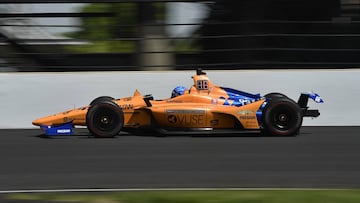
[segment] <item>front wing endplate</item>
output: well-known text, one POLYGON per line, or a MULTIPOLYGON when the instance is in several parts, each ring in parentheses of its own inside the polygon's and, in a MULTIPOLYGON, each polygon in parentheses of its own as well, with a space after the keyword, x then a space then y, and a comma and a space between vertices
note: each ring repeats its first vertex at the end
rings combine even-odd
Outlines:
POLYGON ((43 125, 39 127, 43 130, 44 130, 46 135, 49 136, 69 135, 73 135, 73 126, 72 122, 68 122, 61 125, 51 126, 45 126, 43 125))

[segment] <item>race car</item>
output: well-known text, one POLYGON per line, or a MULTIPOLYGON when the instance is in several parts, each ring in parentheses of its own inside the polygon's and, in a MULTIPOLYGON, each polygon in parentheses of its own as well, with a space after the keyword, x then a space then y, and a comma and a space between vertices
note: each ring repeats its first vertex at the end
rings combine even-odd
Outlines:
POLYGON ((47 136, 56 135, 72 135, 74 126, 86 126, 94 137, 114 137, 122 131, 127 132, 142 132, 155 131, 162 134, 203 133, 207 134, 219 132, 223 134, 228 132, 236 134, 254 132, 258 132, 264 135, 279 136, 292 136, 298 134, 304 117, 318 117, 320 114, 318 109, 309 109, 307 100, 311 99, 318 103, 324 103, 323 99, 316 93, 302 93, 297 102, 280 93, 271 93, 263 96, 225 87, 216 86, 201 69, 197 69, 196 74, 192 77, 194 84, 188 89, 181 86, 174 89, 170 98, 155 101, 152 95, 142 95, 137 89, 132 96, 117 99, 107 96, 102 96, 95 99, 87 106, 70 110, 34 120, 32 123, 44 130, 47 136))

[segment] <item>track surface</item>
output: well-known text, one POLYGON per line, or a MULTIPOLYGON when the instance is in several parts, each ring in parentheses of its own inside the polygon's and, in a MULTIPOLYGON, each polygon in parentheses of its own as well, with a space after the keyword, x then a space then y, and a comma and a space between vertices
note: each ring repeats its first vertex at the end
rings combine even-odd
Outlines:
MULTIPOLYGON (((250 136, 240 137, 202 137, 180 136, 171 137, 139 136, 124 135, 111 139, 97 139, 85 136, 42 138, 38 137, 40 130, 0 130, 0 190, 43 189, 105 188, 151 188, 242 187, 302 187, 343 188, 360 187, 360 127, 303 127, 300 135, 296 137, 254 137, 250 136)), ((81 130, 79 134, 86 134, 86 130, 81 130)))

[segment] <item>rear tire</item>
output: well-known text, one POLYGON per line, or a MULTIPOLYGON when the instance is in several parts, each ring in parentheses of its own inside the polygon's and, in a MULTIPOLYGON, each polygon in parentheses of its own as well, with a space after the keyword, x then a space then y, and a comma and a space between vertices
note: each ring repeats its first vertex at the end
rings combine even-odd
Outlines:
POLYGON ((273 93, 269 93, 265 95, 264 96, 264 97, 272 99, 281 98, 288 98, 285 94, 274 92, 273 93))
POLYGON ((88 111, 86 116, 86 120, 87 126, 90 132, 96 137, 106 138, 115 136, 119 133, 123 126, 124 120, 124 114, 121 108, 115 103, 111 101, 101 101, 91 106, 88 111))
POLYGON ((263 133, 267 135, 276 136, 293 136, 297 134, 302 124, 303 118, 301 109, 297 103, 292 100, 288 98, 276 98, 269 102, 265 107, 263 117, 263 133))

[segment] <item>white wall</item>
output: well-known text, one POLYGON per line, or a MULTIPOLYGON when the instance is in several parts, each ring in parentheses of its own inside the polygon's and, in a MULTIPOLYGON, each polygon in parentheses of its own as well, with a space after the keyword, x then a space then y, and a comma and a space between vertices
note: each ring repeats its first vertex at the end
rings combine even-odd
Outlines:
MULTIPOLYGON (((105 95, 112 96, 117 98, 132 95, 136 88, 144 94, 152 94, 157 99, 169 97, 173 88, 177 85, 192 86, 191 77, 196 71, 173 71, 171 72, 88 72, 66 73, 0 73, 0 128, 32 128, 31 121, 36 118, 86 105, 94 98, 105 95)), ((318 108, 322 115, 317 119, 304 118, 304 125, 360 125, 358 102, 360 98, 360 70, 354 69, 352 70, 318 70, 314 71, 296 70, 288 71, 284 70, 228 71, 207 71, 208 75, 213 82, 221 86, 230 87, 248 92, 265 94, 271 92, 281 92, 296 100, 301 92, 315 91, 320 94, 325 101, 324 105, 311 102, 309 106, 318 108)))

